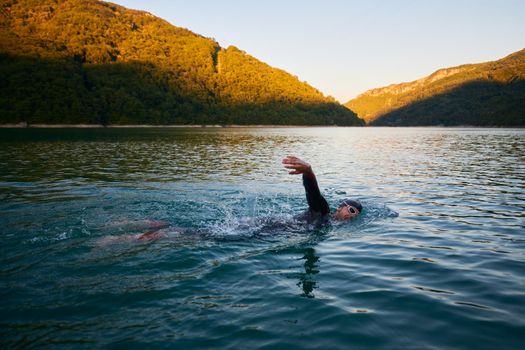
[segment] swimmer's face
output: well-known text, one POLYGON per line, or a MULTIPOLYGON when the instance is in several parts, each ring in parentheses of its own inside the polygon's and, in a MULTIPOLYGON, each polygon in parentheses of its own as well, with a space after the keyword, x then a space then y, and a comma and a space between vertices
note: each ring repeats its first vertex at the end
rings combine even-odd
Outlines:
POLYGON ((352 219, 358 216, 361 213, 355 207, 350 205, 346 205, 346 206, 339 207, 334 214, 334 219, 343 221, 352 219))

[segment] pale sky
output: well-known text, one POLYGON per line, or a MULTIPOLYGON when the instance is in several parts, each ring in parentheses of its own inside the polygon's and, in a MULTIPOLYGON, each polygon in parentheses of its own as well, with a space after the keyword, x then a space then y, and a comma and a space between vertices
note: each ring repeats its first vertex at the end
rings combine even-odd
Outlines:
POLYGON ((148 11, 175 25, 217 40, 223 48, 233 45, 271 66, 283 69, 343 103, 369 89, 417 79, 430 74, 438 69, 468 63, 475 63, 496 60, 525 47, 525 0, 364 0, 360 1, 348 0, 151 0, 117 0, 112 2, 131 8, 148 11))

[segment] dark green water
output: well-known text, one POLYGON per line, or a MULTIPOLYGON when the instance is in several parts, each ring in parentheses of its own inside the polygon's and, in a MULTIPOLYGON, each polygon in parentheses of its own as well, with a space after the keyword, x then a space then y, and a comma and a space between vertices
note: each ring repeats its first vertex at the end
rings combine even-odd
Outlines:
POLYGON ((294 128, 286 129, 188 129, 0 130, 0 276, 1 348, 142 348, 193 349, 204 348, 237 349, 521 349, 525 343, 525 129, 343 128, 294 128), (323 192, 332 208, 345 196, 359 197, 366 208, 360 218, 350 223, 320 228, 297 224, 293 218, 307 207, 300 178, 286 174, 279 161, 290 153, 311 161, 323 192), (146 231, 149 221, 167 221, 170 226, 161 230, 166 237, 147 241, 132 238, 146 231))

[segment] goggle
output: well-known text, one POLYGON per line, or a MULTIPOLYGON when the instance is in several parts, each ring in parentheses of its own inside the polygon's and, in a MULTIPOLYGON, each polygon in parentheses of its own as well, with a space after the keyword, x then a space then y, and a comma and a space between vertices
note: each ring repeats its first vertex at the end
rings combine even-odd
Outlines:
POLYGON ((359 214, 359 211, 357 209, 350 205, 347 205, 346 207, 349 213, 352 214, 359 214))

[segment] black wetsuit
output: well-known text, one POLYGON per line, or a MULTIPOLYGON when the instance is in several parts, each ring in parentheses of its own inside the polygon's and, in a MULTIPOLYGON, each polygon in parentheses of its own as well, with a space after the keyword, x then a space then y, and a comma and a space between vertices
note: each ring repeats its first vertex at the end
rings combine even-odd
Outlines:
POLYGON ((329 217, 330 209, 328 203, 322 195, 319 189, 316 178, 313 172, 303 173, 303 184, 305 189, 307 202, 309 207, 308 211, 299 216, 298 219, 306 220, 309 222, 313 222, 322 224, 328 221, 329 217))

